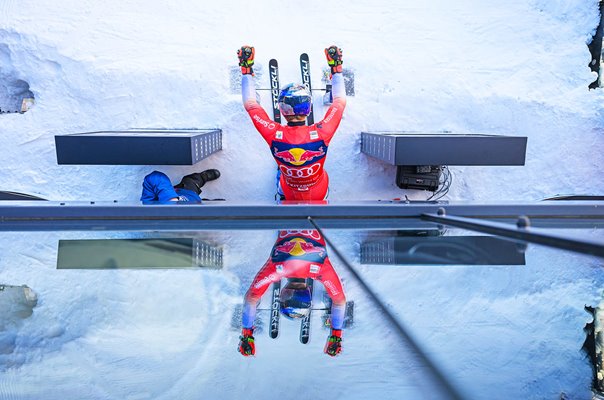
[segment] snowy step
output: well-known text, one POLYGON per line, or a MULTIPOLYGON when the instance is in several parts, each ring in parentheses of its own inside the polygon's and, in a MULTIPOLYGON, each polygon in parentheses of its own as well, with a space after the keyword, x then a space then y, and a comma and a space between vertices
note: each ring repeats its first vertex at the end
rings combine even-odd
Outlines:
POLYGON ((55 136, 57 159, 59 165, 192 165, 222 149, 222 131, 218 129, 178 129, 174 130, 160 129, 133 129, 122 131, 111 131, 89 132, 55 136))

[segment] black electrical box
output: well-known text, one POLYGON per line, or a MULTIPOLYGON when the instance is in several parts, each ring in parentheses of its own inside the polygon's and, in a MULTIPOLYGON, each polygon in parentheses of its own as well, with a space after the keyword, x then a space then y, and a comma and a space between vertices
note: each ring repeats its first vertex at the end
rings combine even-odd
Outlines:
POLYGON ((442 168, 439 166, 410 166, 402 165, 397 167, 396 183, 399 188, 404 189, 410 189, 425 190, 434 192, 438 189, 441 175, 442 168))

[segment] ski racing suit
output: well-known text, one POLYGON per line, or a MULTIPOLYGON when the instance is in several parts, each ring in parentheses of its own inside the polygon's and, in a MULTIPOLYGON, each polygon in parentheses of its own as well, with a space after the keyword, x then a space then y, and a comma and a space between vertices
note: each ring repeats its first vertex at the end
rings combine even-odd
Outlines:
POLYGON ((279 183, 286 200, 324 200, 328 192, 329 177, 324 169, 324 164, 329 144, 340 123, 346 103, 345 85, 342 73, 334 73, 332 77, 332 88, 333 102, 327 111, 323 120, 310 126, 306 126, 303 121, 297 122, 290 122, 286 125, 282 125, 271 120, 264 109, 256 100, 253 75, 249 74, 242 75, 242 94, 244 106, 256 128, 268 144, 281 173, 279 183))
POLYGON ((285 230, 279 232, 278 238, 272 249, 270 257, 255 277, 245 296, 242 321, 243 328, 252 329, 254 322, 259 301, 270 285, 284 278, 311 278, 321 282, 332 301, 331 312, 331 328, 340 330, 343 328, 346 304, 346 299, 341 282, 328 257, 325 246, 325 241, 317 230, 285 230))

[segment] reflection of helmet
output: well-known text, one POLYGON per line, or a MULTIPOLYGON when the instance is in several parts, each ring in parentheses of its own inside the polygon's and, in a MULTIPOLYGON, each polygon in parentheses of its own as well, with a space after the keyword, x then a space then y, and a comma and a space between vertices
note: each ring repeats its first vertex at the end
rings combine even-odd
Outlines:
POLYGON ((291 319, 298 318, 302 318, 309 315, 311 306, 311 290, 304 284, 294 283, 290 282, 280 291, 280 305, 282 314, 291 319))
POLYGON ((310 114, 312 102, 312 96, 307 86, 298 84, 289 84, 281 90, 279 97, 279 106, 281 113, 285 116, 305 116, 310 114))

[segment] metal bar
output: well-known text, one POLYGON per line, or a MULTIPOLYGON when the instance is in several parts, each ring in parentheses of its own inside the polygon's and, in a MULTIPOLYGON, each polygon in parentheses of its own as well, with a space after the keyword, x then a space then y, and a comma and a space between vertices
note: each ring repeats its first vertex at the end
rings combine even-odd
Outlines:
MULTIPOLYGON (((273 89, 267 88, 257 88, 254 90, 259 91, 270 91, 273 89)), ((326 91, 326 89, 324 88, 313 88, 310 90, 315 91, 326 91)))
POLYGON ((287 203, 242 204, 223 202, 206 202, 196 205, 142 205, 138 203, 98 202, 60 202, 2 201, 0 205, 0 231, 65 230, 99 229, 116 230, 175 229, 179 230, 194 229, 285 229, 309 225, 306 217, 321 218, 324 227, 335 228, 399 228, 432 226, 419 218, 424 214, 436 214, 439 208, 446 206, 449 213, 463 217, 515 221, 518 215, 529 215, 534 226, 565 227, 595 227, 604 225, 604 202, 581 201, 502 204, 474 204, 438 202, 373 201, 357 202, 331 202, 327 204, 287 203))
POLYGON ((402 340, 426 367, 432 378, 436 382, 432 388, 442 393, 446 398, 455 399, 461 399, 465 398, 460 393, 444 376, 434 363, 419 346, 408 331, 398 319, 390 312, 389 308, 385 306, 383 301, 376 295, 374 290, 368 285, 362 277, 340 252, 336 247, 312 218, 308 217, 309 221, 319 232, 331 249, 354 277, 376 306, 383 312, 387 319, 395 328, 402 340))
POLYGON ((548 232, 538 228, 530 227, 530 220, 526 217, 520 217, 515 227, 508 224, 462 217, 445 215, 444 210, 437 214, 424 214, 420 217, 424 220, 466 229, 478 232, 491 234, 516 240, 518 240, 585 254, 593 255, 604 258, 604 243, 587 239, 578 239, 559 234, 548 232))

